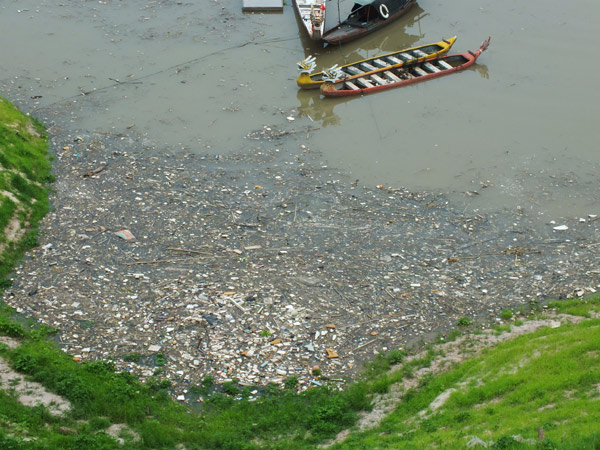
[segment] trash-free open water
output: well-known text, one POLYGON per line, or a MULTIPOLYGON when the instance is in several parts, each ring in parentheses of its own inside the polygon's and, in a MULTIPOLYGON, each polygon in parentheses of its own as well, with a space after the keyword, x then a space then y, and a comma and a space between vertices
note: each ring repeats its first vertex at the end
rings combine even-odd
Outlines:
MULTIPOLYGON (((600 3, 592 0, 555 1, 488 0, 453 2, 422 0, 404 17, 373 34, 343 46, 324 48, 309 41, 299 25, 291 0, 285 4, 283 13, 241 13, 242 1, 204 0, 200 2, 147 1, 0 1, 0 28, 5 39, 1 52, 0 93, 39 117, 61 110, 72 119, 74 128, 99 133, 135 132, 153 142, 185 151, 221 154, 243 150, 248 143, 243 136, 266 125, 317 129, 307 136, 305 145, 322 153, 330 166, 339 168, 364 185, 381 185, 446 193, 461 208, 522 210, 545 221, 599 213, 598 189, 600 93, 597 87, 600 62, 594 51, 600 3), (315 54, 319 70, 330 65, 455 36, 459 37, 451 52, 474 50, 490 35, 492 43, 473 69, 421 84, 354 99, 334 100, 321 98, 318 92, 298 91, 296 62, 315 54)), ((328 25, 336 21, 337 3, 328 1, 328 25)))

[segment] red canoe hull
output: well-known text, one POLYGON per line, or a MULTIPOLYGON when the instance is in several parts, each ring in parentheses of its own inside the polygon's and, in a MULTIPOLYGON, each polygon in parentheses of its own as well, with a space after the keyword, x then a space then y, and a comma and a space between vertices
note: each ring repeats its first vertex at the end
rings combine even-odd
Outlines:
MULTIPOLYGON (((450 61, 460 58, 465 59, 460 64, 451 68, 408 79, 403 79, 396 82, 387 82, 389 83, 358 89, 353 89, 345 88, 345 81, 341 80, 334 83, 328 82, 322 84, 320 88, 323 95, 327 97, 345 97, 369 94, 422 82, 461 71, 473 65, 482 52, 486 49, 489 44, 489 39, 475 52, 467 52, 459 54, 449 55, 430 60, 431 62, 444 61, 450 61)), ((382 69, 378 74, 383 74, 387 69, 382 69)), ((418 63, 413 66, 419 66, 418 63)))

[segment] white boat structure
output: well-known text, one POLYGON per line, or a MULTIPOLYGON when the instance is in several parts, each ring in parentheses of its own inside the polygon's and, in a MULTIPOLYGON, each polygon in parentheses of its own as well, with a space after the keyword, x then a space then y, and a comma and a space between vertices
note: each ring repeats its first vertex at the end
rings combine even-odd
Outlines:
POLYGON ((310 38, 317 41, 322 39, 325 25, 325 13, 326 9, 325 0, 294 0, 297 10, 310 38))

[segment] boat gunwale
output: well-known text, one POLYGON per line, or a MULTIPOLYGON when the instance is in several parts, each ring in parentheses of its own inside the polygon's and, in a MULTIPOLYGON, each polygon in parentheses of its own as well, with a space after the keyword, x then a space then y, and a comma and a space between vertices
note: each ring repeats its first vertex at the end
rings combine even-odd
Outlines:
MULTIPOLYGON (((429 55, 416 57, 414 61, 404 61, 399 64, 393 64, 385 68, 380 68, 383 70, 388 70, 406 65, 419 63, 430 59, 434 59, 444 55, 452 48, 458 36, 454 36, 434 43, 430 43, 419 46, 415 46, 397 51, 382 54, 349 63, 338 67, 341 71, 345 68, 375 61, 377 59, 393 57, 403 53, 412 52, 416 50, 421 50, 426 47, 431 47, 438 46, 440 50, 429 55)), ((324 83, 323 77, 323 71, 303 77, 302 74, 297 78, 297 83, 300 88, 305 90, 312 89, 317 89, 324 83), (311 81, 300 82, 301 79, 306 80, 307 78, 311 81), (320 76, 320 79, 314 79, 320 76)), ((343 79, 347 81, 363 76, 373 74, 381 69, 371 71, 367 71, 362 74, 349 76, 343 79)))
MULTIPOLYGON (((341 80, 335 83, 328 82, 321 85, 321 94, 327 98, 343 97, 350 96, 363 95, 390 89, 409 85, 450 74, 451 73, 463 70, 474 64, 483 51, 467 51, 462 53, 447 55, 438 58, 434 58, 424 61, 418 64, 423 64, 427 62, 434 62, 437 60, 444 60, 457 57, 461 57, 467 60, 463 63, 450 69, 439 70, 440 72, 429 73, 420 77, 417 77, 387 84, 374 86, 369 88, 361 88, 357 90, 347 89, 336 89, 334 85, 339 84, 343 85, 347 80, 341 80)), ((373 73, 381 73, 390 69, 382 69, 373 73)), ((415 66, 415 63, 410 66, 415 66)))

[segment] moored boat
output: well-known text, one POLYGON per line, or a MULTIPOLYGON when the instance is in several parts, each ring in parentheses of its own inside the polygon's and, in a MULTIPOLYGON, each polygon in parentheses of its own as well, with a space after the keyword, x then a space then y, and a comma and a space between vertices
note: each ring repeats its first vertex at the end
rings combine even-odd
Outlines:
MULTIPOLYGON (((436 43, 422 45, 394 52, 383 54, 370 58, 343 65, 338 68, 335 66, 327 71, 337 69, 345 80, 351 80, 355 78, 367 76, 370 73, 385 68, 390 69, 400 67, 406 64, 410 64, 443 55, 448 52, 456 40, 456 36, 449 39, 445 39, 436 43)), ((323 76, 324 72, 312 73, 316 65, 314 56, 310 56, 297 64, 301 74, 297 79, 298 86, 302 89, 315 89, 320 87, 323 82, 323 76)))
POLYGON ((478 50, 474 52, 470 51, 459 54, 447 55, 394 69, 383 68, 367 75, 350 80, 341 79, 337 69, 325 73, 325 81, 320 88, 322 94, 326 97, 341 97, 368 94, 416 83, 443 76, 463 70, 475 63, 477 59, 489 46, 490 38, 483 42, 478 50))
POLYGON ((313 40, 322 40, 325 24, 325 13, 326 9, 325 0, 294 0, 296 9, 309 36, 313 40))
POLYGON ((416 0, 354 0, 354 4, 350 13, 346 19, 333 28, 325 32, 321 39, 327 44, 341 44, 351 41, 374 31, 394 21, 407 12, 416 2, 416 0))

